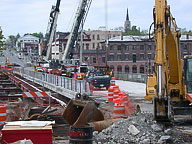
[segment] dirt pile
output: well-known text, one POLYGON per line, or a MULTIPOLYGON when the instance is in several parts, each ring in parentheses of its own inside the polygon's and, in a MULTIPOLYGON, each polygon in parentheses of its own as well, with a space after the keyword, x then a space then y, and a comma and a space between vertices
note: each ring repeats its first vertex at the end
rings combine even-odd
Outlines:
POLYGON ((192 138, 190 138, 190 136, 184 134, 179 131, 174 127, 172 128, 168 128, 160 124, 153 120, 153 115, 150 113, 139 113, 137 114, 129 117, 116 123, 99 133, 95 131, 93 134, 94 136, 94 140, 96 143, 107 144, 109 143, 114 144, 118 143, 119 144, 131 144, 129 143, 146 144, 157 143, 161 144, 166 143, 179 143, 177 144, 191 142, 192 138))

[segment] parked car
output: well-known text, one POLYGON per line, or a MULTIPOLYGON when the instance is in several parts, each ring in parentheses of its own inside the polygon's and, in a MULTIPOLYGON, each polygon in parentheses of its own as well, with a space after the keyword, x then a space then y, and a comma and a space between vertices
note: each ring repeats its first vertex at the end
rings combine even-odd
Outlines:
POLYGON ((86 80, 96 88, 99 88, 106 87, 107 90, 110 86, 110 81, 111 77, 106 75, 104 75, 104 73, 100 71, 88 71, 85 77, 85 81, 86 80))

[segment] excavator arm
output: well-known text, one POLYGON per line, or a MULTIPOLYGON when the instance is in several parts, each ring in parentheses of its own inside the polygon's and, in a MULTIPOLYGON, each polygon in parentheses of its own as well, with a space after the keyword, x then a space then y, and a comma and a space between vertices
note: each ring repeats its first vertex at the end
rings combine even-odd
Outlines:
POLYGON ((182 99, 184 99, 185 88, 184 83, 182 72, 182 61, 179 54, 179 42, 180 34, 177 27, 175 20, 170 12, 170 6, 167 5, 167 0, 155 0, 154 15, 154 40, 156 44, 155 68, 155 73, 148 79, 146 92, 147 92, 145 99, 153 99, 154 103, 154 116, 156 120, 162 120, 169 121, 173 119, 174 112, 173 109, 173 103, 177 102, 181 102, 182 99), (153 94, 152 92, 150 96, 150 89, 154 88, 153 94))

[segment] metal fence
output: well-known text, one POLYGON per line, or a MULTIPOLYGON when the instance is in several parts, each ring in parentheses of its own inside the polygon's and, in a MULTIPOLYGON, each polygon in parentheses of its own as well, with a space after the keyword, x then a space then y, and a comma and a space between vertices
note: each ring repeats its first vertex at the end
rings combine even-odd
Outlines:
POLYGON ((118 72, 114 72, 114 75, 116 79, 121 80, 125 80, 129 81, 138 82, 146 83, 147 78, 147 74, 140 74, 128 73, 118 72))
POLYGON ((48 83, 53 85, 56 86, 64 88, 78 93, 85 93, 90 94, 89 83, 84 80, 79 80, 71 78, 61 76, 50 74, 39 72, 22 69, 16 68, 13 70, 23 76, 27 77, 31 79, 37 79, 43 83, 48 83))

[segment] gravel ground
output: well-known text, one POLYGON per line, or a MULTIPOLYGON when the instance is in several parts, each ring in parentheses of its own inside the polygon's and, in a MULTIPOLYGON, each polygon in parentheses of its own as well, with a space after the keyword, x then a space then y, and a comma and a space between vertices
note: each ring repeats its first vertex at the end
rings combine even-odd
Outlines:
POLYGON ((171 143, 177 144, 190 143, 192 142, 192 138, 188 135, 184 134, 176 129, 176 127, 169 128, 162 125, 153 120, 153 115, 150 113, 139 113, 137 114, 129 117, 116 123, 99 133, 95 131, 93 134, 95 143, 102 144, 157 144, 155 143, 161 144, 165 144, 163 143, 169 144, 173 144, 171 143))

